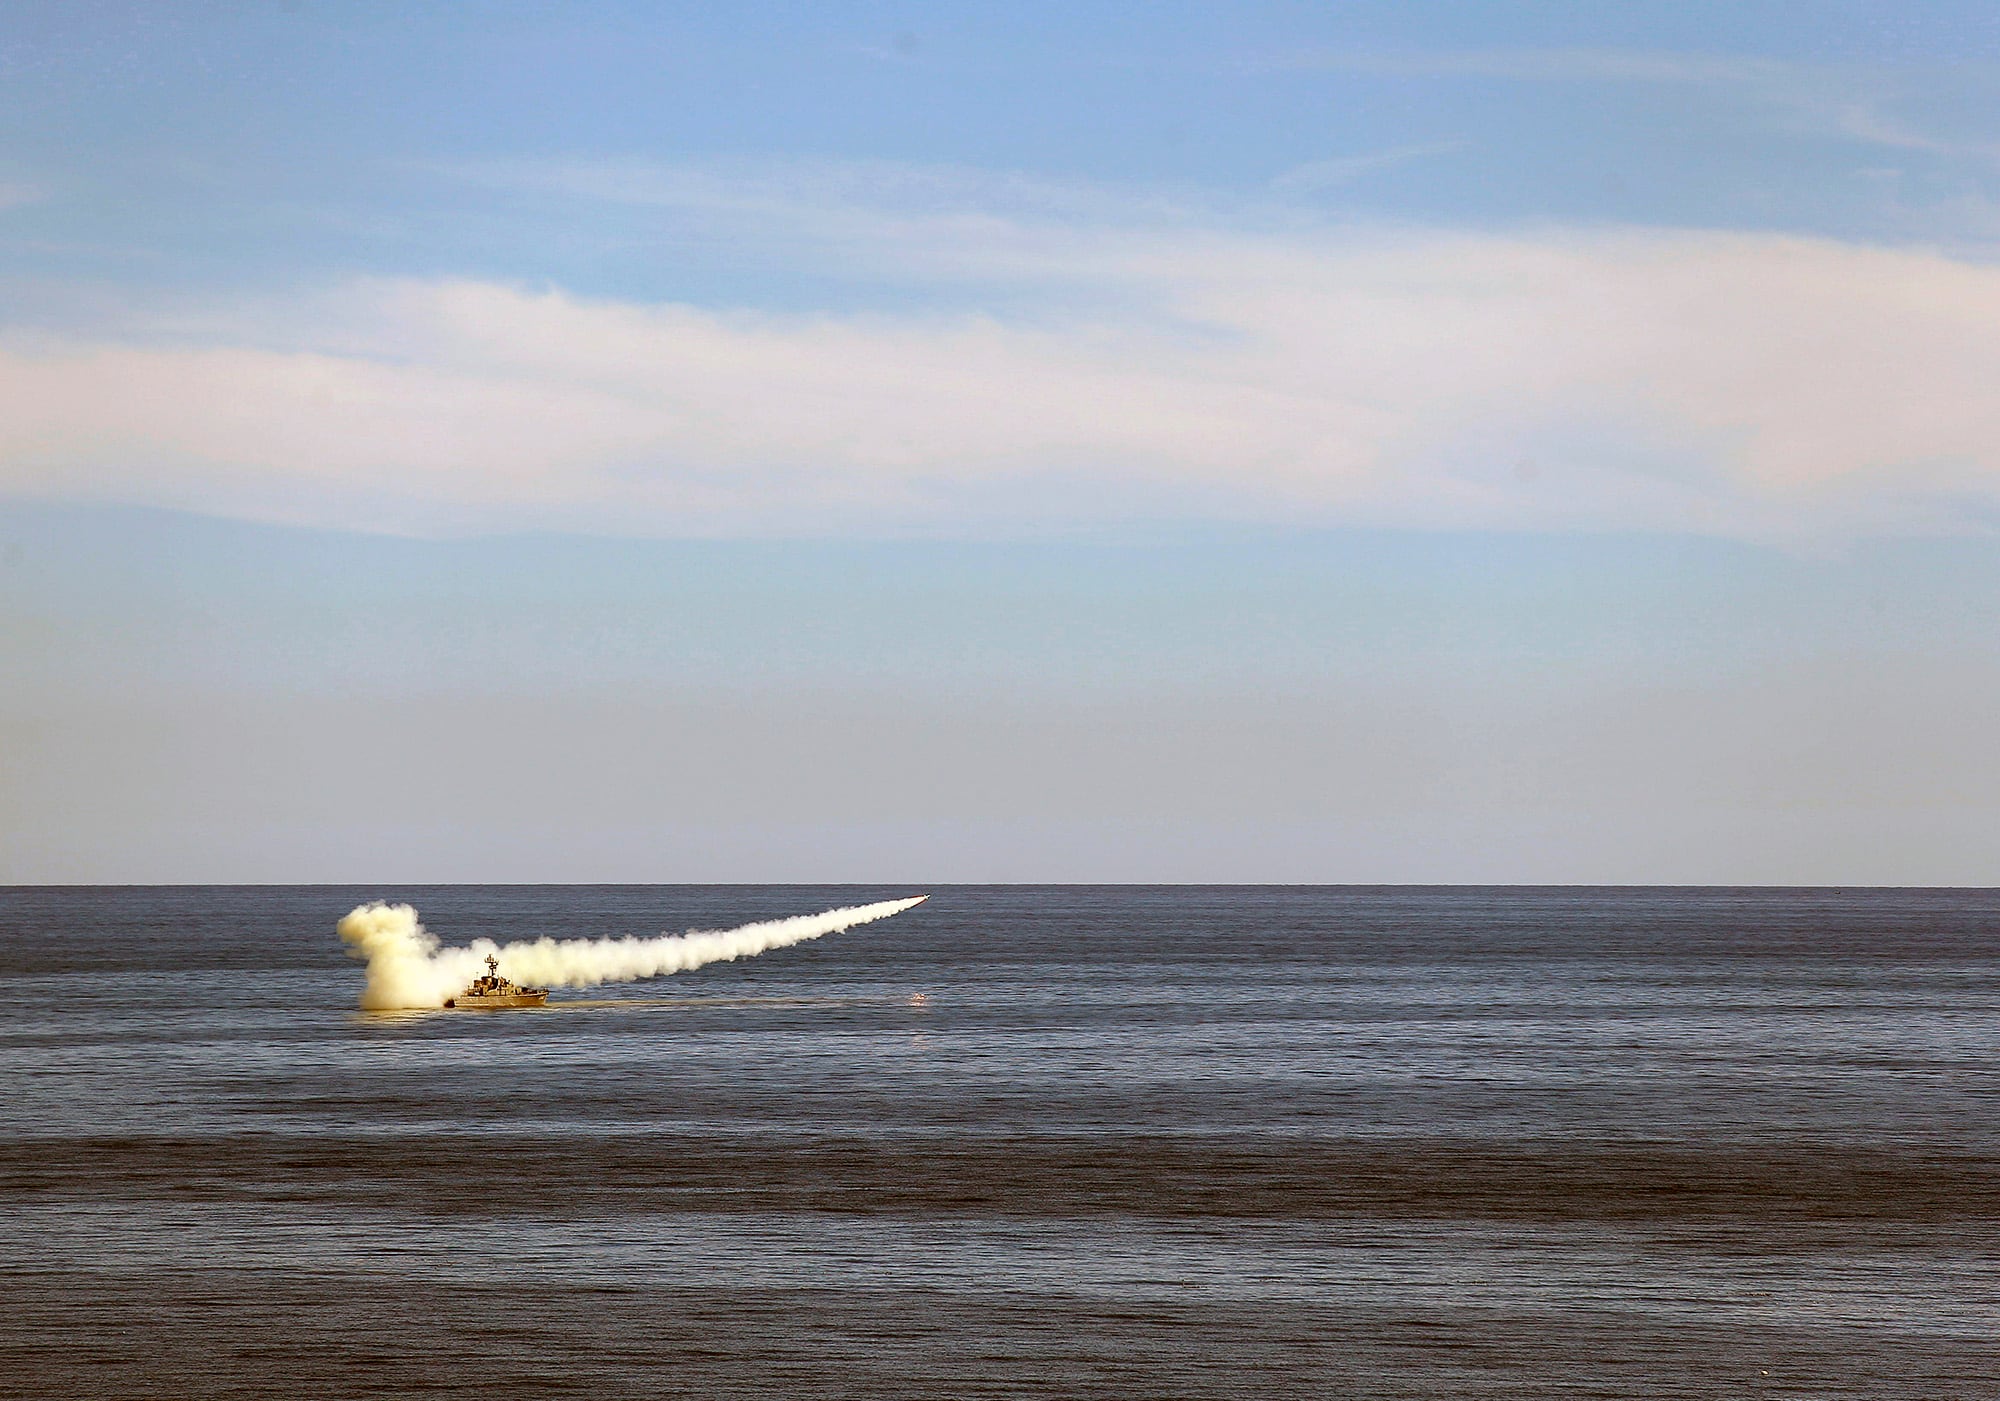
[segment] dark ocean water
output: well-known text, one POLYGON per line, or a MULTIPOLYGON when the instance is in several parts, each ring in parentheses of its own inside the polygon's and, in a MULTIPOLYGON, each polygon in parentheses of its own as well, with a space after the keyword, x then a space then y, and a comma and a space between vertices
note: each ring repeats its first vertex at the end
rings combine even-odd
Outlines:
POLYGON ((2000 892, 1266 888, 947 888, 907 915, 739 963, 557 999, 542 1012, 365 1017, 332 924, 363 897, 408 898, 448 942, 710 928, 915 892, 881 887, 324 887, 0 890, 7 999, 0 1055, 0 1393, 45 1396, 1003 1397, 2000 1397, 2000 892))

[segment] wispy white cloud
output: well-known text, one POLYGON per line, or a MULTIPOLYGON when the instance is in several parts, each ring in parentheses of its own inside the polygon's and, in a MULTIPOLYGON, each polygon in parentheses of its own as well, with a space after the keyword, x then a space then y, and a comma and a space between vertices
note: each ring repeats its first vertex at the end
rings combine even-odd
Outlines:
POLYGON ((1461 140, 1403 145, 1385 150, 1305 163, 1285 171, 1271 182, 1272 189, 1282 193, 1302 193, 1338 187, 1369 174, 1429 158, 1452 154, 1465 149, 1469 143, 1461 140))
POLYGON ((673 166, 630 160, 468 162, 433 168, 439 176, 585 207, 618 206, 659 217, 662 227, 761 265, 918 285, 1069 281, 1071 293, 1123 284, 1120 268, 1135 246, 1170 237, 1192 239, 1274 212, 1224 208, 1207 192, 1098 184, 962 166, 865 160, 737 160, 673 166))
POLYGON ((1245 65, 1253 70, 1305 70, 1441 78, 1481 78, 1534 83, 1638 84, 1706 89, 1760 109, 1777 125, 1800 134, 1842 140, 1873 148, 2000 162, 2000 143, 1979 139, 1955 138, 1926 131, 1889 110, 1903 81, 1887 70, 1821 65, 1737 55, 1579 48, 1407 52, 1352 50, 1312 51, 1253 59, 1245 65))
POLYGON ((912 31, 901 31, 884 42, 868 41, 853 42, 844 46, 847 52, 880 62, 903 64, 912 64, 921 60, 923 46, 920 37, 912 31))
POLYGON ((1655 51, 1572 48, 1464 50, 1304 50, 1249 59, 1243 66, 1253 70, 1326 70, 1413 76, 1465 76, 1527 81, 1661 82, 1673 83, 1772 82, 1798 72, 1795 65, 1749 57, 1655 51))
POLYGON ((1981 529, 2000 509, 2000 268, 1931 253, 1770 236, 1635 231, 1522 235, 1245 231, 1079 199, 1061 217, 982 211, 975 191, 898 203, 774 180, 739 191, 707 176, 692 196, 751 224, 779 208, 802 229, 850 241, 858 256, 978 285, 1003 272, 1017 284, 988 310, 777 315, 741 309, 615 302, 477 281, 367 281, 84 336, 14 331, 0 338, 0 490, 36 497, 126 501, 365 528, 442 532, 544 526, 666 534, 963 533, 1190 519, 1493 528, 1639 528, 1762 537, 1981 529))
POLYGON ((968 166, 869 160, 714 160, 699 164, 665 165, 648 161, 607 159, 462 162, 428 168, 443 177, 511 191, 539 193, 568 199, 700 214, 731 220, 742 233, 768 227, 779 237, 824 236, 893 237, 912 228, 959 230, 983 247, 1007 232, 1025 236, 1053 226, 1068 235, 1084 227, 1216 220, 1219 209, 1202 193, 1104 184, 968 166))

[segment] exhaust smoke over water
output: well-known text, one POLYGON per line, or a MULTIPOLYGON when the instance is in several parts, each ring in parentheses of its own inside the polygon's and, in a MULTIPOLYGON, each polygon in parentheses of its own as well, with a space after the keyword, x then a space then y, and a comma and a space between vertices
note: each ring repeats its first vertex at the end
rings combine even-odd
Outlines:
POLYGON ((497 958, 501 976, 532 986, 577 988, 638 980, 764 953, 903 912, 929 897, 920 896, 750 924, 724 931, 698 931, 650 938, 539 940, 500 944, 481 938, 464 947, 444 947, 422 926, 412 906, 377 903, 356 907, 336 926, 351 955, 366 962, 367 975, 359 1006, 372 1011, 437 1009, 478 976, 488 955, 497 958))

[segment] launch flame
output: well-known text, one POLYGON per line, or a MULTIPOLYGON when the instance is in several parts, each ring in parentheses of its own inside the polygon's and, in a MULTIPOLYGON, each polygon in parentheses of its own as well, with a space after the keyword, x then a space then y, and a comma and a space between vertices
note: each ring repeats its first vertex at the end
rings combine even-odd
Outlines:
POLYGON ((368 1010, 440 1008, 476 977, 488 955, 498 958, 500 975, 536 986, 584 987, 642 979, 762 953, 891 916, 922 902, 927 895, 751 924, 725 931, 698 931, 652 938, 541 940, 500 945, 482 938, 465 947, 443 947, 422 926, 413 907, 378 903, 357 907, 339 922, 338 931, 352 956, 367 962, 367 978, 359 1005, 368 1010))

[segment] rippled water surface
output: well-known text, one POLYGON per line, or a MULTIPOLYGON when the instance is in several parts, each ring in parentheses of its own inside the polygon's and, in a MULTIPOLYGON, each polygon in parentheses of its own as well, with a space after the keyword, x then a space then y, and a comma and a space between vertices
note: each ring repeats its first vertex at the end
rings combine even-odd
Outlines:
POLYGON ((752 960, 556 998, 542 1011, 364 1016, 332 923, 364 897, 408 898, 444 939, 603 936, 718 927, 914 892, 868 887, 445 887, 391 891, 303 888, 0 890, 9 1009, 0 1034, 0 1393, 122 1397, 493 1395, 623 1397, 1884 1397, 1990 1401, 2000 1394, 2000 892, 950 887, 911 913, 752 960))

